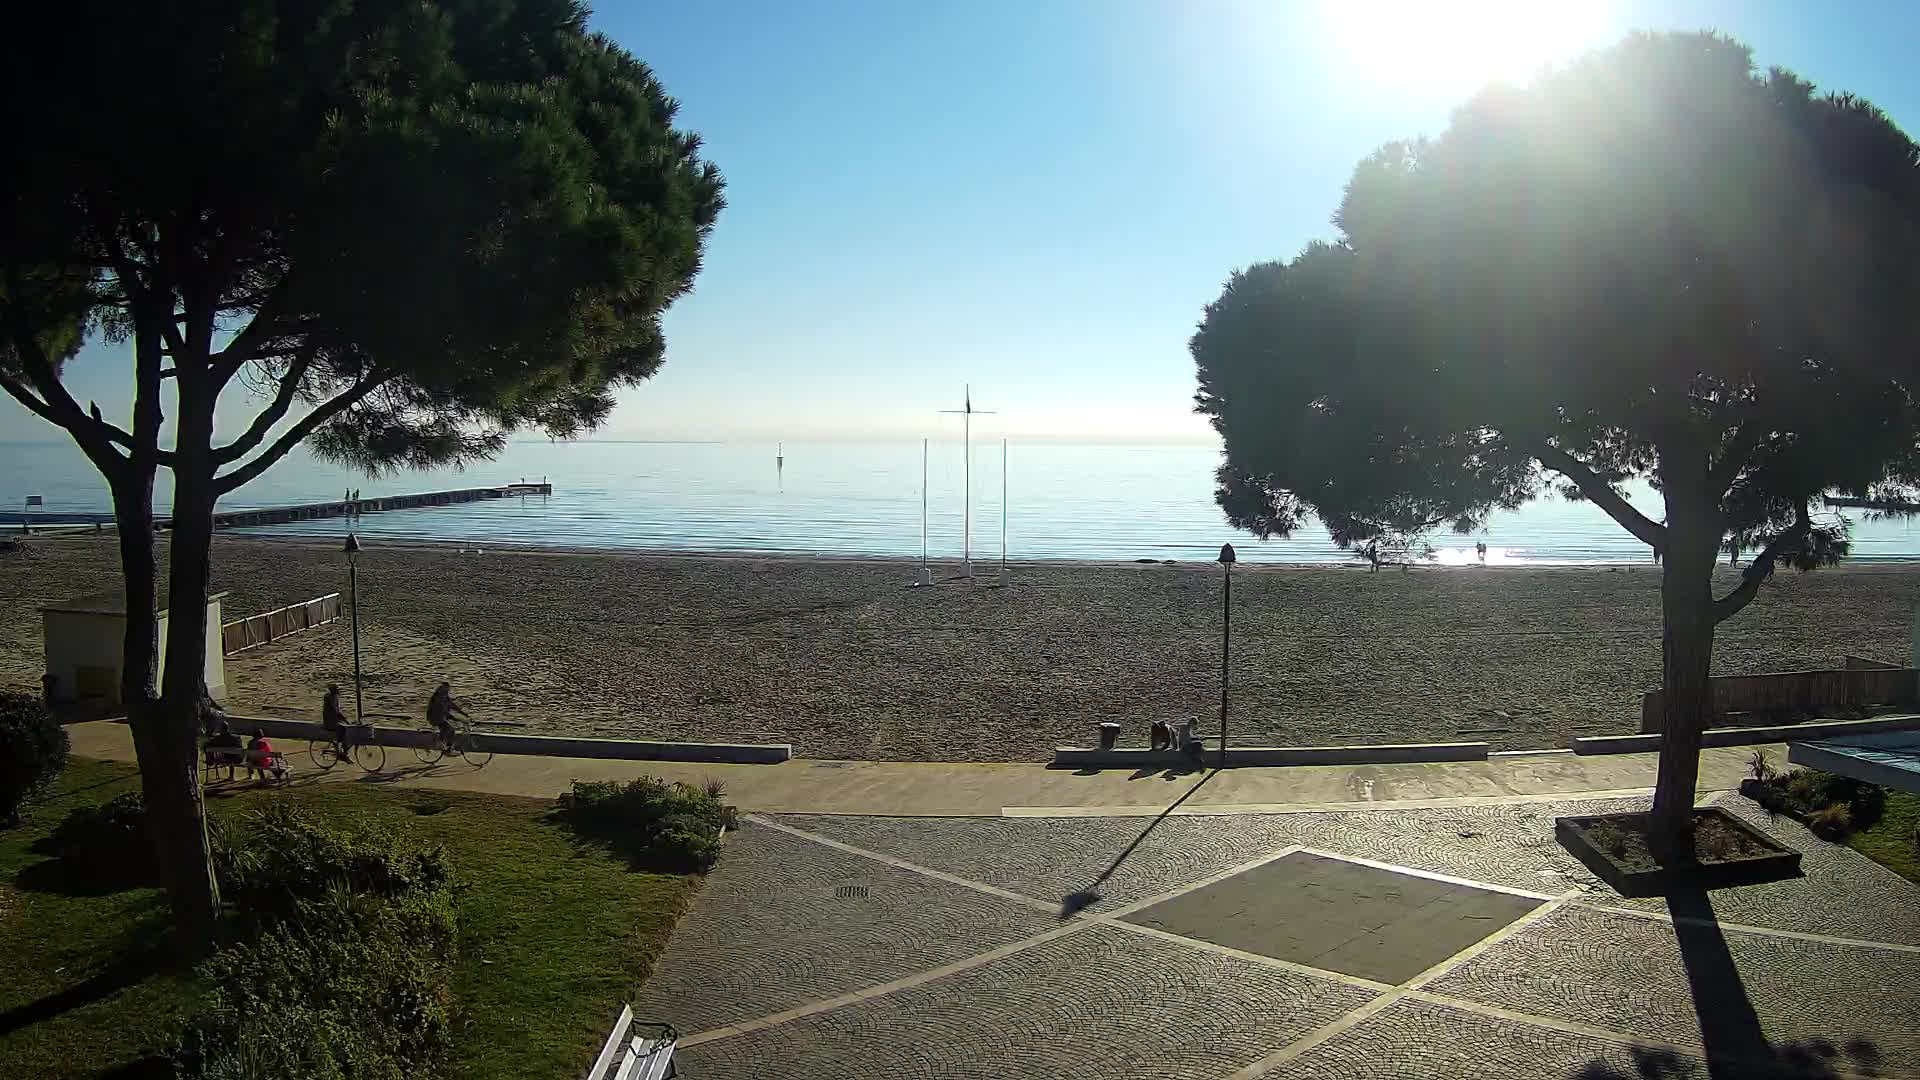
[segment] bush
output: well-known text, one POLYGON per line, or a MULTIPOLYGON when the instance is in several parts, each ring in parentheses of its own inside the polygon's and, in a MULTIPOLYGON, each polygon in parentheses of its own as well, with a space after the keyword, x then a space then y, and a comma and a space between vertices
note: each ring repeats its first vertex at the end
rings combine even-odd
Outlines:
POLYGON ((705 872, 718 862, 721 850, 720 832, 732 819, 732 812, 712 790, 643 776, 626 783, 577 781, 558 800, 558 815, 575 830, 622 853, 638 868, 675 873, 705 872))
POLYGON ((18 824, 24 802, 43 793, 58 776, 65 763, 70 744, 68 734, 36 695, 14 692, 0 692, 0 825, 18 824))
POLYGON ((1818 810, 1809 815, 1806 822, 1810 830, 1817 836, 1832 841, 1842 840, 1851 831, 1852 815, 1850 807, 1844 803, 1834 803, 1818 810))
POLYGON ((450 888, 451 871, 442 848, 412 845, 390 826, 356 819, 321 821, 286 803, 277 803, 219 822, 212 835, 215 863, 223 900, 237 911, 243 933, 256 933, 277 923, 295 921, 308 916, 301 906, 343 893, 358 897, 398 898, 415 892, 434 893, 450 888))
POLYGON ((1885 807, 1886 793, 1882 787, 1848 777, 1812 769, 1799 769, 1783 777, 1784 807, 1803 817, 1809 817, 1829 807, 1842 806, 1848 809, 1853 828, 1869 828, 1882 816, 1885 807))
POLYGON ((452 887, 442 851, 415 846, 390 829, 366 823, 326 824, 281 803, 221 826, 215 839, 216 865, 226 897, 239 911, 239 941, 218 952, 198 970, 206 991, 200 1009, 176 1043, 173 1057, 178 1074, 192 1080, 392 1080, 444 1073, 450 1040, 451 976, 457 946, 452 887))

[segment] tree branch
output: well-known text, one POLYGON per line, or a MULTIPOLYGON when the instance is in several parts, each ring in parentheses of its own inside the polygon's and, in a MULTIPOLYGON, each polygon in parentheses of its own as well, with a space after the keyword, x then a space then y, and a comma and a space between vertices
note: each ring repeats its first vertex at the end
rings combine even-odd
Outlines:
POLYGON ((1741 425, 1728 440, 1717 463, 1713 465, 1709 473, 1709 482, 1713 491, 1724 494, 1738 477, 1741 469, 1762 440, 1762 434, 1750 419, 1741 425))
POLYGON ((1637 510, 1608 482, 1591 468, 1567 452, 1542 441, 1528 448, 1545 467, 1560 473, 1574 483, 1586 497, 1600 507, 1630 533, 1647 544, 1657 553, 1665 552, 1667 528, 1653 521, 1637 510))
POLYGON ((272 337, 272 330, 281 313, 278 308, 284 306, 287 293, 287 279, 283 277, 256 309, 248 324, 222 349, 212 357, 217 378, 223 383, 247 363, 259 357, 259 348, 272 337))
POLYGON ((177 357, 186 354, 186 346, 173 312, 171 296, 158 297, 148 289, 138 276, 138 268, 116 242, 110 245, 110 257, 116 277, 128 292, 128 301, 137 308, 164 306, 165 317, 157 319, 160 330, 170 352, 177 357))
POLYGON ((1804 499, 1799 506, 1795 523, 1790 527, 1775 535, 1744 570, 1742 582, 1732 592, 1714 602, 1715 624, 1723 622, 1738 613, 1754 599, 1762 583, 1773 575, 1776 562, 1785 548, 1804 539, 1811 532, 1811 522, 1807 503, 1804 499))
POLYGON ((0 387, 30 411, 51 423, 64 428, 66 424, 56 415, 52 407, 38 397, 24 384, 4 373, 0 373, 0 387))
POLYGON ((250 462, 231 472, 214 478, 215 495, 226 494, 255 478, 282 458, 315 430, 361 400, 378 387, 391 379, 391 375, 367 375, 341 394, 325 402, 304 416, 250 462))
POLYGON ((287 371, 281 377, 275 397, 266 409, 259 414, 242 436, 226 446, 215 448, 211 457, 217 467, 236 461, 260 444, 273 427, 283 419, 291 406, 314 356, 314 350, 308 349, 297 356, 287 371))
MULTIPOLYGON (((21 369, 33 391, 37 391, 38 407, 30 403, 35 393, 19 393, 27 389, 8 378, 7 390, 32 411, 69 432, 86 455, 110 480, 127 458, 114 449, 112 437, 104 430, 111 427, 84 412, 66 390, 18 306, 10 304, 5 308, 7 326, 21 369)), ((9 293, 17 298, 21 293, 17 281, 9 280, 9 293)))

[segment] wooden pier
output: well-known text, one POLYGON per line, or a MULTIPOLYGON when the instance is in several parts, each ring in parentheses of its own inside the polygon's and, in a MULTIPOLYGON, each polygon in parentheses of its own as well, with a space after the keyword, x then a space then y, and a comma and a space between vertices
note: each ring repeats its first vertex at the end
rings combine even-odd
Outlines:
POLYGON ((1823 499, 1827 507, 1870 509, 1892 513, 1920 515, 1920 502, 1915 502, 1897 499, 1880 499, 1834 496, 1828 496, 1823 499))
MULTIPOLYGON (((363 498, 356 500, 340 500, 291 506, 225 511, 216 511, 213 522, 216 529, 254 527, 295 521, 344 517, 354 513, 363 514, 474 502, 483 500, 552 494, 552 483, 538 482, 363 498)), ((161 528, 170 528, 171 518, 156 518, 156 525, 161 528)))

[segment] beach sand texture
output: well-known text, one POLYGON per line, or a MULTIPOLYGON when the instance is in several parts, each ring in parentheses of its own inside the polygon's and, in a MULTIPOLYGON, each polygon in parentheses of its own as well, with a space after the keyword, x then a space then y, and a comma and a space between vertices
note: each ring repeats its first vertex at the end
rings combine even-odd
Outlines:
MULTIPOLYGON (((1014 586, 910 588, 912 563, 609 555, 394 545, 369 548, 359 559, 367 711, 420 716, 432 687, 445 677, 479 717, 523 721, 529 730, 608 737, 793 743, 801 757, 912 760, 1039 761, 1057 744, 1089 744, 1097 721, 1120 720, 1125 743, 1143 743, 1150 720, 1199 716, 1210 734, 1219 720, 1220 568, 1214 565, 1036 564, 1015 566, 1014 586)), ((1235 742, 1279 744, 1486 740, 1500 750, 1560 746, 1571 736, 1636 730, 1640 692, 1659 685, 1658 571, 1651 563, 1610 569, 1432 569, 1374 574, 1350 567, 1236 569, 1231 733, 1235 742)), ((1718 634, 1717 674, 1835 666, 1845 652, 1906 661, 1920 564, 1879 564, 1779 576, 1718 634)), ((40 539, 24 554, 0 555, 0 685, 33 691, 44 665, 37 605, 95 590, 120 578, 112 538, 40 539)), ((351 637, 344 621, 227 658, 233 710, 313 717, 328 681, 351 687, 351 637)), ((345 560, 335 545, 221 537, 212 557, 228 620, 348 587, 345 560)))

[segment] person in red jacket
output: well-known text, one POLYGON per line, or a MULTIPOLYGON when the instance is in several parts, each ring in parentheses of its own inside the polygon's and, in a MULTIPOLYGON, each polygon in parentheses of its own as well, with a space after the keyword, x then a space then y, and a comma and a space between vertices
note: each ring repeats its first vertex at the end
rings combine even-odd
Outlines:
POLYGON ((257 730, 248 745, 247 765, 249 780, 257 773, 263 781, 270 775, 276 778, 284 777, 285 766, 276 761, 272 745, 262 732, 257 730))

